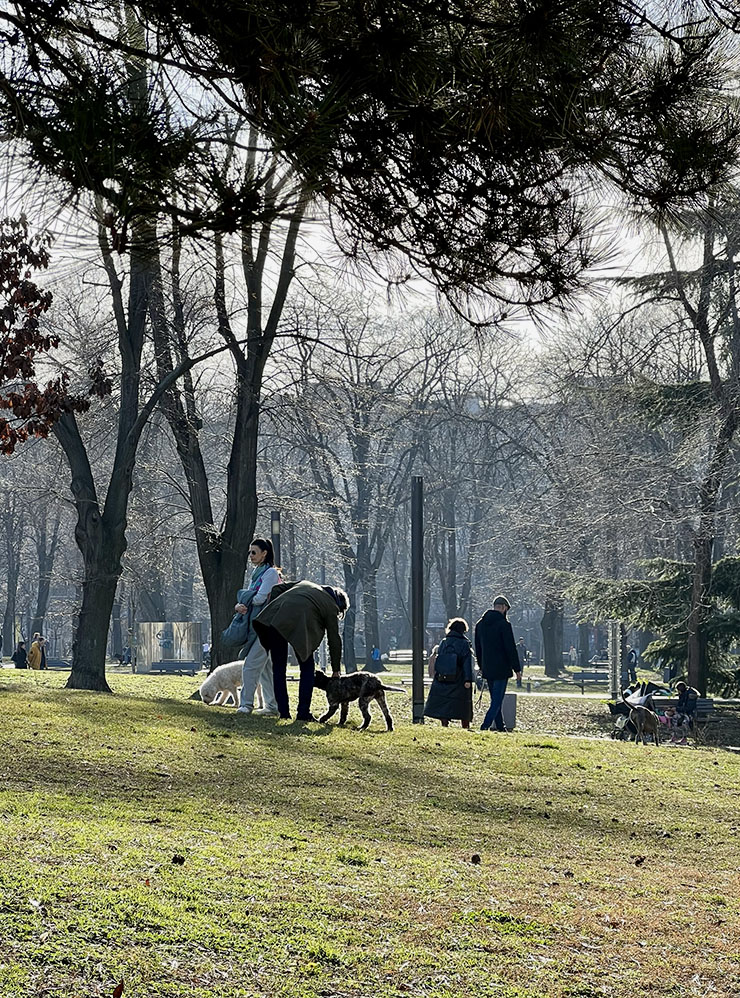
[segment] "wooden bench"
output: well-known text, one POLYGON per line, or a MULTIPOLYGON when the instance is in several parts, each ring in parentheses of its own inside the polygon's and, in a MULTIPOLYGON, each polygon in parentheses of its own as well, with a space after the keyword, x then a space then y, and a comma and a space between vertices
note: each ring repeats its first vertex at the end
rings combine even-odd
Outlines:
POLYGON ((581 670, 576 672, 570 673, 576 683, 580 684, 582 693, 585 693, 585 683, 590 682, 609 683, 609 672, 595 668, 590 670, 581 670))

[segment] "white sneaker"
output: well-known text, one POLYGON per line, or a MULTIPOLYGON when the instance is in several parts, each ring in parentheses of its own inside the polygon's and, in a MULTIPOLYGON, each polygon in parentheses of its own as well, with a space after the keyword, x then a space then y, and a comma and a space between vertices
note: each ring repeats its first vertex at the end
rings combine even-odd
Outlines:
POLYGON ((241 706, 237 708, 237 713, 242 713, 248 715, 253 713, 253 708, 246 706, 241 706))
POLYGON ((255 716, 270 717, 279 717, 279 712, 275 710, 265 707, 261 708, 256 708, 253 712, 255 716))

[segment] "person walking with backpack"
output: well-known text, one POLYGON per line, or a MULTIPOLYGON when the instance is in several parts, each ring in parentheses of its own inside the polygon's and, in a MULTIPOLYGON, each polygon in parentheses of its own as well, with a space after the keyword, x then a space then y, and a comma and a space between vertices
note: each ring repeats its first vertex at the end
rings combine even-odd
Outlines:
POLYGON ((424 716, 439 719, 443 727, 448 727, 450 720, 460 720, 463 728, 469 728, 473 717, 472 691, 473 677, 471 643, 464 635, 468 630, 467 622, 461 618, 453 618, 448 622, 445 636, 436 651, 433 680, 425 706, 424 716))
POLYGON ((521 666, 511 625, 507 618, 510 603, 506 597, 499 595, 493 600, 493 608, 484 614, 475 626, 475 648, 477 660, 482 673, 487 682, 491 699, 489 707, 480 730, 490 730, 493 724, 498 731, 506 731, 502 713, 502 707, 508 681, 514 675, 521 679, 521 666))

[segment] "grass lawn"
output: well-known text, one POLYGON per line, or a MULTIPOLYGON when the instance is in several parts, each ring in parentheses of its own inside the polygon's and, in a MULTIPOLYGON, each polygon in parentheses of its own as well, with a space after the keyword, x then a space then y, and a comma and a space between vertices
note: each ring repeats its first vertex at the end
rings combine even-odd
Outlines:
POLYGON ((115 697, 64 691, 62 674, 0 673, 3 711, 0 794, 0 996, 109 996, 123 979, 123 996, 294 996, 304 998, 391 996, 545 998, 734 996, 740 991, 740 902, 737 837, 740 826, 738 759, 726 750, 640 747, 604 739, 581 740, 527 732, 499 735, 409 724, 409 700, 388 695, 399 727, 387 735, 374 708, 370 732, 358 733, 359 713, 351 708, 349 729, 242 717, 186 699, 198 682, 187 678, 114 675, 115 697))

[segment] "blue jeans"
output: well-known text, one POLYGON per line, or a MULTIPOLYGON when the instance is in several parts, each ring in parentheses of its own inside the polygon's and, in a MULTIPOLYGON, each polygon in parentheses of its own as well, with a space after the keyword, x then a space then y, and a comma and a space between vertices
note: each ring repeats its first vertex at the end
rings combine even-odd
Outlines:
POLYGON ((507 686, 508 679, 500 679, 488 683, 491 700, 490 705, 483 722, 481 726, 481 730, 489 730, 494 723, 497 730, 502 731, 506 730, 505 727, 502 712, 502 706, 507 686))

